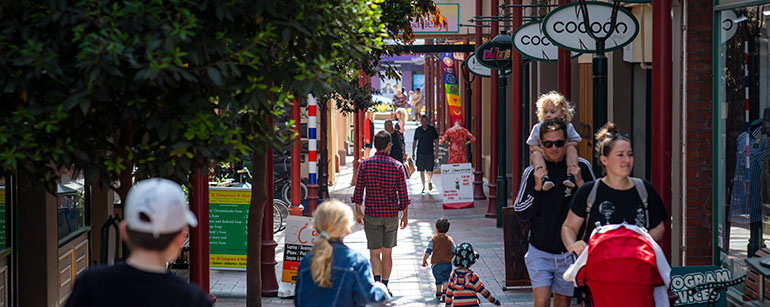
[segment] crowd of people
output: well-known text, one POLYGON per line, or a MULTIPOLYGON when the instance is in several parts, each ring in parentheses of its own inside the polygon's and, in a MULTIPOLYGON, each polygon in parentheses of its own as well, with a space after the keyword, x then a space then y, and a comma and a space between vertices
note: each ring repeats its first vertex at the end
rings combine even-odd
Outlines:
MULTIPOLYGON (((631 176, 634 160, 631 140, 612 123, 607 123, 595 135, 595 150, 605 175, 597 179, 589 162, 577 156, 576 146, 582 140, 570 123, 574 110, 564 96, 551 92, 541 96, 537 102, 539 122, 534 126, 526 142, 531 148, 532 165, 523 170, 521 185, 513 203, 514 211, 531 225, 525 262, 532 286, 535 306, 568 306, 575 291, 573 283, 564 279, 565 273, 575 260, 571 256, 583 253, 595 228, 601 225, 627 224, 646 229, 652 240, 662 240, 667 213, 662 200, 651 183, 631 176)), ((408 226, 410 201, 404 163, 408 156, 405 151, 404 130, 407 113, 399 108, 394 119, 385 121, 385 130, 375 132, 373 113, 367 112, 363 138, 365 147, 376 152, 359 163, 351 205, 332 199, 324 202, 313 212, 313 225, 319 236, 310 253, 299 264, 294 303, 298 306, 358 306, 387 302, 393 295, 388 286, 393 266, 393 250, 398 244, 398 231, 408 226), (348 247, 343 241, 356 223, 363 225, 369 257, 348 247)), ((197 221, 185 203, 185 197, 179 184, 163 179, 149 179, 137 183, 128 194, 119 233, 133 250, 126 262, 115 266, 90 268, 77 279, 66 306, 94 306, 115 305, 117 298, 128 306, 145 305, 148 297, 164 306, 212 306, 209 298, 199 289, 184 282, 167 272, 164 264, 178 256, 189 227, 196 227, 197 221)), ((451 223, 447 218, 438 218, 434 224, 435 235, 430 238, 422 259, 422 267, 430 264, 435 281, 436 297, 448 306, 479 306, 479 295, 495 305, 502 304, 485 287, 480 277, 471 268, 480 256, 469 242, 457 243, 448 235, 451 223)), ((438 141, 450 143, 450 163, 465 162, 465 145, 476 140, 457 120, 441 139, 426 115, 420 115, 421 125, 415 129, 412 149, 425 191, 434 189, 431 182, 438 141)))

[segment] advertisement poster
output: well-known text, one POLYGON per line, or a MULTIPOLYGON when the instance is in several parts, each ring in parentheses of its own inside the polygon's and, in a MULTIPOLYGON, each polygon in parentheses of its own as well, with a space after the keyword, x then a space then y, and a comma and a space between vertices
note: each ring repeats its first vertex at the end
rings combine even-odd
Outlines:
POLYGON ((209 229, 210 251, 210 268, 217 269, 246 270, 247 223, 251 192, 250 188, 221 188, 209 187, 209 229))
POLYGON ((282 280, 284 282, 296 283, 297 275, 299 264, 303 257, 311 251, 316 239, 318 239, 318 235, 313 227, 311 218, 302 216, 288 216, 286 223, 286 231, 282 280))
POLYGON ((724 289, 717 293, 716 305, 708 305, 708 299, 712 289, 706 289, 698 291, 691 295, 688 290, 698 285, 709 283, 722 282, 726 282, 731 279, 729 271, 718 266, 687 266, 683 267, 672 267, 671 276, 671 290, 678 296, 674 306, 726 306, 726 294, 724 289))
POLYGON ((459 89, 456 66, 455 60, 453 58, 452 53, 442 53, 441 55, 446 96, 450 118, 450 123, 454 124, 458 119, 463 125, 462 120, 463 116, 461 99, 459 93, 459 89))
POLYGON ((473 169, 471 163, 464 163, 460 164, 446 164, 441 166, 441 172, 443 204, 443 209, 460 209, 473 207, 473 169))

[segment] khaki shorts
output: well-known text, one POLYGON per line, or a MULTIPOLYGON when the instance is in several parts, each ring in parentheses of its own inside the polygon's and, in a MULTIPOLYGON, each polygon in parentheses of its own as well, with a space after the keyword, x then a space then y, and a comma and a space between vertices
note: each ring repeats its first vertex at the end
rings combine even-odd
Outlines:
POLYGON ((366 215, 364 217, 364 229, 367 240, 367 249, 374 250, 382 248, 391 248, 397 246, 397 232, 399 224, 399 220, 398 216, 388 217, 374 217, 366 215))

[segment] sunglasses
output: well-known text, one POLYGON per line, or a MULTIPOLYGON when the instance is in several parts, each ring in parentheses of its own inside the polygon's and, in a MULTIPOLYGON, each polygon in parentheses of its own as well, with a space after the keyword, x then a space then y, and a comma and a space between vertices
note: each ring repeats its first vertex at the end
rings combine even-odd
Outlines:
POLYGON ((564 140, 558 140, 556 141, 542 141, 542 143, 543 147, 548 148, 550 148, 555 145, 558 149, 559 148, 563 147, 566 143, 566 141, 564 140))

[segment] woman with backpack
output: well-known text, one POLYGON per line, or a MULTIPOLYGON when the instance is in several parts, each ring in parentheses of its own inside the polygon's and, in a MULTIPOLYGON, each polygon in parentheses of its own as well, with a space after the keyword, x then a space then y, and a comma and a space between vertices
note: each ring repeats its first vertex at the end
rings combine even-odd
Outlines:
POLYGON ((627 135, 619 134, 614 123, 607 123, 595 135, 596 151, 605 172, 606 176, 595 181, 587 183, 576 191, 571 203, 571 208, 562 227, 561 238, 568 251, 579 255, 586 247, 587 242, 598 221, 601 225, 626 223, 645 228, 654 240, 658 241, 663 237, 665 224, 668 214, 662 200, 650 182, 637 178, 631 177, 634 161, 631 143, 627 135))

